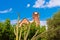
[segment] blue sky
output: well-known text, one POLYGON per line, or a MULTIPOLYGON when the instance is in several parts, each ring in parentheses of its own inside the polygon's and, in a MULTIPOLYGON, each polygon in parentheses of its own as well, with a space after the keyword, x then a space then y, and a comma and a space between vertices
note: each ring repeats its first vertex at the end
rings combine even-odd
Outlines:
POLYGON ((40 16, 40 20, 42 21, 46 21, 48 18, 52 17, 52 15, 56 12, 60 10, 60 0, 0 0, 0 21, 3 20, 7 19, 8 18, 11 20, 16 20, 17 18, 17 13, 20 13, 20 19, 26 18, 30 20, 32 20, 32 13, 36 11, 39 12, 40 16))

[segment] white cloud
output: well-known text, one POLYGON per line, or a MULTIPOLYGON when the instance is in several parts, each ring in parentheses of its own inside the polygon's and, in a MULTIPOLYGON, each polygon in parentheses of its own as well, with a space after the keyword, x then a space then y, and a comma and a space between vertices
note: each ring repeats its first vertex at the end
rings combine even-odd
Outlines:
MULTIPOLYGON (((40 21, 40 25, 43 26, 47 26, 47 22, 45 21, 40 21)), ((17 19, 13 19, 15 20, 10 20, 11 25, 12 24, 16 24, 17 23, 17 19)), ((6 21, 4 20, 0 20, 2 22, 6 21)), ((32 24, 33 21, 34 20, 30 21, 32 24)), ((20 19, 20 21, 21 21, 21 20, 20 19)))
POLYGON ((38 0, 35 2, 35 6, 34 4, 33 7, 38 8, 40 8, 42 6, 44 6, 42 5, 46 2, 43 0, 38 0))
POLYGON ((10 20, 11 24, 16 24, 17 22, 17 20, 11 20, 11 22, 10 20))
MULTIPOLYGON (((46 21, 40 21, 40 25, 43 26, 47 26, 47 25, 46 21)), ((11 24, 16 24, 17 22, 17 20, 11 20, 11 24)), ((30 22, 34 22, 32 21, 34 20, 30 21, 30 22)), ((21 21, 21 20, 20 19, 20 21, 21 21)))
MULTIPOLYGON (((40 21, 40 26, 46 26, 46 31, 48 29, 46 21, 40 21)), ((11 20, 11 24, 16 24, 17 22, 17 20, 11 20)), ((33 21, 34 20, 30 21, 32 24, 33 21)))
POLYGON ((30 7, 30 4, 27 4, 27 7, 30 7))
POLYGON ((51 7, 49 8, 53 7, 60 6, 60 0, 50 0, 48 4, 47 2, 47 7, 51 7))
POLYGON ((60 6, 60 0, 51 0, 48 2, 47 2, 44 0, 37 0, 33 6, 35 8, 43 8, 47 7, 50 8, 60 6), (45 3, 46 3, 46 4, 45 5, 45 3))
MULTIPOLYGON (((47 22, 45 21, 40 21, 40 25, 43 26, 47 26, 47 22)), ((32 24, 33 21, 34 20, 30 21, 32 24)))
MULTIPOLYGON (((15 18, 14 20, 10 20, 11 25, 12 24, 16 24, 17 22, 17 20, 15 18)), ((0 20, 0 22, 5 22, 5 20, 0 20)))
POLYGON ((47 21, 40 21, 40 26, 45 26, 47 31, 48 28, 47 25, 47 21))
POLYGON ((40 21, 40 25, 43 26, 47 26, 47 25, 46 21, 40 21))
POLYGON ((8 9, 5 10, 1 11, 0 12, 1 13, 7 13, 12 11, 12 8, 8 9))

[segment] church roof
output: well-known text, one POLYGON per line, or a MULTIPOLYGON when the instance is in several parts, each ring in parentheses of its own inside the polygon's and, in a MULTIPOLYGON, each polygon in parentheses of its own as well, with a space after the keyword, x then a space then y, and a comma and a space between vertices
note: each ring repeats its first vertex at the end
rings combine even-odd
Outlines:
POLYGON ((20 23, 20 25, 25 24, 23 23, 28 24, 30 23, 28 19, 24 18, 20 23))

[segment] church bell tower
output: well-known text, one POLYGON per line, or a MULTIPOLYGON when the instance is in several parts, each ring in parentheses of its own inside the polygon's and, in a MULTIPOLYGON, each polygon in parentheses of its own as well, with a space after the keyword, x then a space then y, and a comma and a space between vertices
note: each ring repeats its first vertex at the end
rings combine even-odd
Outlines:
POLYGON ((40 25, 39 14, 38 12, 34 12, 33 15, 33 20, 36 24, 36 26, 40 25))

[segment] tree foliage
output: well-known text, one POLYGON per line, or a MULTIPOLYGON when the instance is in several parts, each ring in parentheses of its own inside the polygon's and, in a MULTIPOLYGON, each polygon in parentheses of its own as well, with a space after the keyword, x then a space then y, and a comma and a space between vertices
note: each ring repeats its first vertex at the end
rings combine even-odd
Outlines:
MULTIPOLYGON (((33 22, 29 24, 27 25, 28 24, 24 24, 20 27, 18 27, 18 40, 33 40, 36 36, 45 31, 45 26, 43 27, 37 26, 36 28, 35 22, 33 22)), ((14 29, 16 29, 16 25, 12 25, 10 24, 10 20, 8 19, 4 22, 0 22, 0 40, 16 40, 16 36, 14 32, 14 29)), ((40 37, 36 40, 41 40, 41 37, 40 37)))
MULTIPOLYGON (((47 24, 48 24, 48 30, 52 29, 52 28, 54 29, 58 27, 60 27, 60 12, 58 12, 54 14, 53 17, 47 20, 47 24)), ((60 40, 60 30, 57 30, 53 33, 51 34, 52 31, 50 33, 47 33, 48 34, 48 40, 60 40), (50 34, 51 34, 51 35, 50 34), (55 35, 54 35, 55 34, 55 35), (51 36, 52 35, 52 36, 51 36)))
POLYGON ((10 24, 10 20, 8 18, 5 22, 1 22, 0 25, 0 40, 14 40, 15 36, 14 34, 12 25, 10 24))

